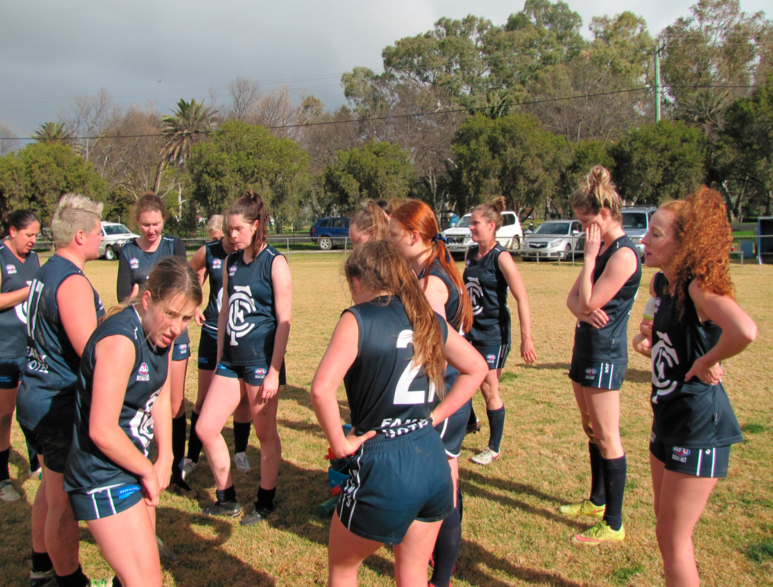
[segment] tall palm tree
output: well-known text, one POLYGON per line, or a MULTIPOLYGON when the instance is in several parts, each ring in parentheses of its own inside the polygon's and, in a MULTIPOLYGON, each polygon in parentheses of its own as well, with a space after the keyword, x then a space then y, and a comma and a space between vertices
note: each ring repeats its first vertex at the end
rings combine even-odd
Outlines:
POLYGON ((73 137, 72 131, 64 124, 55 122, 47 122, 40 125, 40 129, 31 136, 38 142, 51 144, 56 143, 69 143, 72 141, 73 137))
POLYGON ((203 139, 213 130, 217 128, 217 111, 212 107, 206 107, 203 102, 197 102, 194 98, 190 102, 180 99, 172 115, 163 115, 161 122, 161 130, 166 139, 160 155, 160 159, 154 190, 158 192, 164 167, 171 162, 173 164, 183 164, 190 155, 190 150, 193 144, 203 139))

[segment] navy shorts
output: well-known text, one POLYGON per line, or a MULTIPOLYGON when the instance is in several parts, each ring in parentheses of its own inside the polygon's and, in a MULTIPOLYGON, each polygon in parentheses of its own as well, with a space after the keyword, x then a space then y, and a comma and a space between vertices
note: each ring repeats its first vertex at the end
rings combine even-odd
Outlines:
POLYGON ((172 357, 172 361, 180 361, 187 360, 190 355, 190 345, 187 343, 183 343, 181 344, 174 344, 172 357))
POLYGON ((651 435, 650 451, 655 458, 664 463, 666 470, 699 477, 716 478, 726 478, 728 470, 731 446, 692 448, 679 447, 665 444, 659 441, 653 431, 651 435))
POLYGON ((19 385, 21 374, 26 367, 27 357, 23 355, 23 357, 8 359, 0 359, 0 389, 16 389, 19 385))
POLYGON ((627 363, 618 364, 610 363, 594 363, 573 359, 570 368, 569 376, 571 380, 579 384, 583 387, 616 390, 620 389, 625 378, 627 367, 627 363))
POLYGON ((22 425, 20 426, 28 444, 40 455, 44 457, 44 466, 53 472, 63 474, 65 470, 65 466, 73 441, 74 415, 64 418, 60 417, 52 418, 50 412, 38 425, 34 430, 28 428, 22 425))
MULTIPOLYGON (((267 375, 268 369, 268 365, 232 365, 221 360, 217 365, 216 374, 224 377, 241 379, 247 384, 253 386, 260 386, 267 375)), ((284 363, 283 361, 279 374, 279 385, 286 385, 286 377, 284 363)))
POLYGON ((510 344, 494 346, 473 346, 487 362, 489 370, 495 370, 504 368, 506 360, 510 351, 510 344))
MULTIPOLYGON (((462 443, 466 434, 467 423, 472 406, 472 400, 470 400, 441 424, 435 427, 436 431, 440 434, 448 458, 458 458, 461 452, 462 443)), ((445 389, 445 393, 448 394, 456 379, 459 373, 454 367, 448 364, 444 375, 445 389)))
POLYGON ((200 339, 200 344, 198 356, 198 370, 214 371, 217 364, 217 335, 202 327, 200 339))
POLYGON ((453 485, 450 470, 441 439, 431 426, 389 440, 382 435, 365 442, 350 459, 349 476, 344 483, 336 511, 344 527, 357 536, 387 544, 400 544, 413 521, 434 522, 442 520, 453 511, 453 485))
POLYGON ((127 483, 108 487, 95 489, 90 491, 80 490, 68 492, 68 496, 75 520, 80 521, 86 521, 95 520, 111 516, 127 510, 138 503, 142 498, 140 485, 135 483, 127 483))

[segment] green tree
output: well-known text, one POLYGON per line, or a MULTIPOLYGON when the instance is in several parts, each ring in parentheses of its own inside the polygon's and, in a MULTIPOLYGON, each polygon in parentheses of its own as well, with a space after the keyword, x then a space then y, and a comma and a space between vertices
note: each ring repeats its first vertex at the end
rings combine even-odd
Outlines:
POLYGON ((470 118, 462 125, 452 145, 457 167, 455 173, 455 194, 457 198, 457 209, 465 211, 500 194, 506 197, 508 208, 517 211, 520 217, 526 211, 543 205, 550 210, 552 199, 559 190, 562 171, 571 161, 571 149, 563 137, 556 136, 545 129, 538 119, 532 116, 511 115, 496 119, 491 119, 480 114, 470 118))
POLYGON ((308 155, 292 139, 276 137, 264 127, 251 125, 233 119, 211 135, 210 140, 193 146, 188 164, 193 186, 193 196, 200 207, 210 215, 221 213, 237 198, 245 194, 248 189, 253 189, 262 196, 280 231, 285 223, 291 222, 296 218, 301 200, 309 194, 311 177, 308 172, 308 155))
POLYGON ((160 160, 157 172, 154 191, 159 192, 163 171, 169 163, 182 165, 190 155, 192 146, 205 139, 208 135, 217 125, 217 110, 193 99, 189 102, 181 99, 172 115, 164 115, 161 120, 161 131, 166 139, 160 155, 160 160))
POLYGON ((92 165, 75 153, 71 147, 61 143, 34 143, 21 150, 0 158, 0 204, 4 211, 22 208, 30 208, 39 214, 44 225, 49 223, 59 199, 63 194, 71 192, 85 195, 97 201, 106 201, 110 192, 107 182, 96 173, 92 165))
POLYGON ((610 151, 612 143, 600 140, 585 140, 574 146, 571 163, 565 168, 561 178, 561 186, 553 200, 553 207, 558 217, 567 217, 573 214, 569 201, 569 197, 578 186, 580 182, 589 172, 594 165, 602 165, 614 173, 615 162, 610 151))
POLYGON ((338 152, 337 163, 327 166, 323 173, 324 200, 321 207, 328 211, 335 210, 339 213, 345 213, 355 209, 363 198, 380 199, 403 198, 409 194, 414 182, 414 171, 409 155, 400 146, 381 141, 369 141, 362 146, 338 152))
POLYGON ((636 204, 659 204, 670 199, 680 199, 691 193, 705 181, 705 163, 706 140, 700 130, 678 121, 662 121, 656 124, 642 127, 632 131, 620 142, 612 147, 611 152, 615 162, 613 177, 620 194, 626 201, 636 204))
POLYGON ((751 16, 741 11, 739 0, 700 0, 690 10, 690 16, 680 18, 672 25, 666 28, 661 35, 666 45, 661 67, 663 80, 668 89, 676 118, 701 126, 707 136, 717 132, 723 127, 724 111, 735 99, 751 95, 751 89, 743 87, 704 87, 709 86, 748 86, 758 80, 757 69, 769 66, 770 49, 764 44, 772 39, 773 23, 765 19, 762 11, 751 16))

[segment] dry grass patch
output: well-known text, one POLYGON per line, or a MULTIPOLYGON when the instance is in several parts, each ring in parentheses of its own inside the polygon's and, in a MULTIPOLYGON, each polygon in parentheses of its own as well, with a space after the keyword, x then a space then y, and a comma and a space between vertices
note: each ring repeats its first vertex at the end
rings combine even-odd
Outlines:
MULTIPOLYGON (((484 420, 483 432, 465 439, 461 461, 461 483, 464 496, 464 538, 454 585, 555 585, 567 587, 586 585, 662 585, 662 570, 654 532, 647 448, 651 421, 649 361, 633 353, 622 395, 622 428, 629 469, 624 515, 628 539, 616 547, 584 548, 570 544, 569 537, 588 526, 585 522, 563 518, 556 513, 557 505, 584 497, 589 485, 587 448, 567 376, 573 340, 574 319, 565 308, 566 296, 580 267, 519 263, 532 305, 533 335, 540 363, 528 367, 520 361, 517 346, 510 355, 501 387, 508 412, 501 459, 486 469, 470 463, 467 459, 486 445, 488 430, 482 397, 475 396, 475 409, 484 420)), ((158 513, 158 533, 178 555, 179 562, 164 565, 165 585, 206 586, 325 585, 328 521, 316 518, 315 507, 327 498, 326 444, 310 405, 308 392, 312 377, 340 314, 350 301, 342 271, 343 255, 293 254, 290 261, 294 284, 294 317, 287 358, 289 386, 282 394, 278 421, 284 449, 275 515, 265 524, 244 529, 235 521, 203 518, 197 512, 214 500, 214 483, 204 458, 192 481, 201 494, 195 502, 164 493, 158 513)), ((747 441, 733 448, 729 479, 720 482, 696 530, 695 545, 703 582, 708 585, 772 585, 773 543, 770 538, 773 527, 773 425, 771 403, 773 338, 767 326, 773 319, 768 293, 773 266, 732 267, 738 298, 760 327, 758 340, 749 351, 725 364, 725 383, 747 441)), ((0 505, 0 518, 6 537, 0 549, 0 585, 25 585, 30 563, 29 511, 38 485, 35 481, 16 482, 24 494, 21 502, 0 505)), ((366 561, 360 575, 360 585, 393 585, 393 553, 384 547, 366 561)), ((87 274, 108 306, 115 302, 116 263, 98 261, 87 265, 87 274)), ((239 500, 247 506, 255 497, 260 452, 254 434, 247 451, 254 470, 248 475, 234 472, 239 500)), ((112 575, 85 526, 81 532, 81 555, 86 573, 97 579, 112 575)), ((11 477, 22 478, 27 466, 22 434, 14 427, 11 477)), ((637 332, 652 271, 647 269, 630 321, 629 336, 637 332)), ((191 357, 186 390, 188 414, 196 394, 196 362, 191 357)), ((192 350, 198 349, 199 328, 191 328, 192 350)), ((513 339, 518 342, 517 313, 513 306, 513 339)), ((232 443, 231 422, 224 431, 227 442, 232 443)), ((344 389, 338 395, 346 418, 344 389)))

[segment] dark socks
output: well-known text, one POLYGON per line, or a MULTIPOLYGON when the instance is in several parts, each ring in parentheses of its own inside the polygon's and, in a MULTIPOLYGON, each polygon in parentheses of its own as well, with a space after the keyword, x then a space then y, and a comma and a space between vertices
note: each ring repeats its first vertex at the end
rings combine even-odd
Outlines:
POLYGON ((37 452, 27 442, 27 447, 29 458, 29 467, 30 471, 38 471, 41 465, 39 461, 37 452))
POLYGON ((90 584, 88 579, 83 572, 80 565, 75 572, 69 575, 63 576, 56 575, 56 580, 59 587, 86 587, 90 584))
POLYGON ((476 425, 477 421, 477 417, 475 413, 474 409, 471 405, 470 410, 467 427, 476 425))
POLYGON ((53 564, 47 552, 39 553, 32 550, 32 571, 38 573, 44 573, 49 571, 53 568, 53 564))
POLYGON ((602 465, 602 456, 598 445, 589 441, 588 445, 590 454, 591 474, 591 486, 590 501, 597 506, 602 506, 606 504, 604 481, 604 473, 602 465))
POLYGON ((195 427, 199 417, 199 414, 193 411, 191 417, 191 424, 190 435, 188 443, 188 449, 187 458, 197 463, 198 463, 203 446, 196 432, 195 427))
POLYGON ((602 463, 604 478, 604 484, 606 499, 606 510, 604 515, 604 519, 613 530, 619 530, 622 525, 622 509, 625 489, 627 465, 626 464, 626 457, 624 456, 614 459, 602 459, 602 463))
POLYGON ((112 582, 112 587, 122 587, 122 585, 118 577, 116 576, 114 576, 112 582))
POLYGON ((185 450, 187 422, 184 414, 177 418, 173 418, 172 423, 172 449, 173 453, 172 480, 175 482, 182 481, 182 473, 181 464, 185 454, 185 450))
POLYGON ((216 495, 218 503, 224 503, 236 501, 236 493, 234 485, 233 485, 223 490, 216 490, 216 495))
POLYGON ((272 489, 268 490, 259 487, 257 494, 256 509, 269 509, 273 510, 273 501, 275 497, 276 493, 276 487, 272 489))
POLYGON ((10 478, 9 469, 8 462, 9 464, 10 447, 4 451, 0 451, 0 481, 6 480, 10 478))
POLYGON ((505 415, 505 408, 504 405, 502 407, 496 410, 486 410, 490 428, 490 437, 488 446, 493 452, 500 453, 500 445, 504 429, 505 415))
POLYGON ((247 445, 248 445, 251 428, 251 422, 242 423, 234 421, 233 425, 234 437, 234 452, 239 453, 246 452, 247 445))
POLYGON ((460 493, 457 493, 457 506, 449 516, 445 518, 440 528, 433 553, 434 565, 433 573, 430 582, 433 587, 448 587, 453 573, 461 543, 461 506, 460 493))

